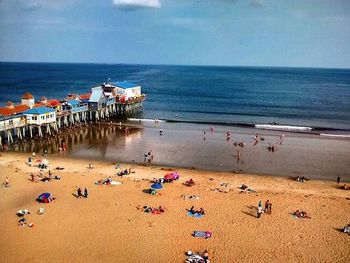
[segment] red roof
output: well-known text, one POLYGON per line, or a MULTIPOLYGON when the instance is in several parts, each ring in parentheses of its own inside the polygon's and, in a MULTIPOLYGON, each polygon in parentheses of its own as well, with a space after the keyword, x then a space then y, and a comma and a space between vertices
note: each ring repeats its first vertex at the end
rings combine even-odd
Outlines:
POLYGON ((55 107, 59 105, 60 105, 60 101, 56 99, 51 99, 47 101, 46 105, 50 107, 55 107))
POLYGON ((49 100, 45 103, 41 101, 36 103, 35 106, 36 107, 40 107, 44 106, 51 107, 55 107, 59 105, 60 105, 60 104, 59 100, 55 99, 51 99, 49 100))
POLYGON ((34 99, 34 97, 31 93, 27 92, 23 94, 22 99, 34 99))
POLYGON ((89 93, 85 94, 79 95, 80 98, 84 100, 90 99, 91 95, 91 93, 89 93))
POLYGON ((0 107, 0 115, 8 116, 20 113, 25 111, 29 109, 30 108, 26 105, 20 104, 22 105, 17 105, 13 107, 9 108, 10 107, 0 107))

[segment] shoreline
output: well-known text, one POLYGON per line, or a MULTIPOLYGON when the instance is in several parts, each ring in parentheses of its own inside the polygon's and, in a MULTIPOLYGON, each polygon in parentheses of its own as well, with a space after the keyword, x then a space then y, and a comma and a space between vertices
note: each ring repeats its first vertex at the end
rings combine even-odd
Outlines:
POLYGON ((144 156, 151 148, 154 154, 153 164, 160 166, 195 168, 199 170, 235 172, 247 174, 272 175, 291 177, 303 176, 312 179, 336 180, 339 175, 344 181, 350 181, 350 176, 347 172, 350 168, 350 140, 342 138, 330 138, 314 135, 301 135, 297 133, 286 133, 286 138, 281 145, 280 137, 281 131, 268 131, 245 128, 234 128, 227 130, 227 127, 215 126, 215 132, 208 131, 208 126, 198 125, 158 123, 158 124, 149 123, 142 125, 129 125, 129 123, 111 125, 107 124, 89 126, 64 133, 51 140, 51 143, 44 142, 26 143, 16 146, 15 150, 30 153, 34 151, 40 153, 46 148, 50 153, 54 153, 58 156, 67 156, 78 159, 95 159, 115 162, 136 163, 140 165, 147 163, 144 156), (258 133, 266 139, 254 146, 254 135, 258 133), (68 145, 67 152, 58 153, 59 147, 63 141, 68 145), (245 147, 239 147, 232 145, 238 141, 245 141, 245 147), (275 144, 276 152, 269 151, 270 146, 275 144), (225 136, 228 131, 232 134, 229 140, 225 136), (159 135, 160 130, 164 130, 163 136, 159 135), (236 155, 240 152, 239 161, 236 155), (207 133, 203 136, 205 129, 207 133))

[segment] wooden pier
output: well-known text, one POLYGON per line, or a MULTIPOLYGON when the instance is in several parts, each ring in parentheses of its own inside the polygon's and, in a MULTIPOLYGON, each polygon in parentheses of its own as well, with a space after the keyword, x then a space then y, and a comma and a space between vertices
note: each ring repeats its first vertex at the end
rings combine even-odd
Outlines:
POLYGON ((17 141, 21 141, 26 139, 45 138, 59 133, 61 130, 72 127, 86 126, 87 124, 96 123, 108 122, 132 116, 142 111, 142 104, 145 99, 145 95, 141 93, 141 87, 127 82, 120 82, 115 85, 112 83, 108 82, 99 86, 92 88, 92 92, 81 96, 69 94, 64 100, 48 100, 45 98, 35 102, 33 95, 26 93, 21 97, 21 104, 16 106, 10 102, 4 107, 0 107, 0 150, 4 150, 4 145, 10 145, 17 141))

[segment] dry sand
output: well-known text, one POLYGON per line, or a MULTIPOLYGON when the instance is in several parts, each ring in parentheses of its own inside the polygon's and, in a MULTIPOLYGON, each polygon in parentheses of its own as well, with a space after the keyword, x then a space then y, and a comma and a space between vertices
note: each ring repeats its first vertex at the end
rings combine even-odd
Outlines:
MULTIPOLYGON (((111 163, 94 162, 94 170, 87 169, 88 161, 65 159, 61 160, 57 157, 49 157, 51 170, 63 179, 59 181, 33 183, 29 180, 31 172, 38 173, 38 168, 25 165, 28 154, 4 153, 0 158, 0 179, 2 183, 7 175, 10 179, 11 187, 0 187, 0 246, 1 262, 184 262, 186 250, 199 251, 208 250, 211 262, 350 262, 350 236, 340 232, 339 228, 350 222, 350 191, 340 190, 335 182, 313 181, 301 183, 286 178, 265 176, 243 175, 229 173, 176 169, 181 175, 180 181, 170 184, 166 184, 160 195, 155 196, 142 192, 151 185, 148 179, 161 177, 168 172, 159 167, 148 167, 138 166, 134 168, 135 173, 125 178, 116 178, 123 185, 115 186, 96 186, 94 182, 107 176, 114 175, 116 171, 111 163), (256 207, 259 200, 266 201, 268 198, 272 203, 272 214, 256 219, 256 207), (16 212, 26 208, 33 213, 26 218, 36 225, 32 228, 18 226, 16 212), (167 211, 161 215, 154 215, 145 213, 136 209, 137 205, 164 206, 167 211), (201 219, 188 217, 185 211, 193 205, 197 208, 203 207, 207 214, 201 219), (39 204, 34 199, 42 192, 50 192, 57 198, 53 203, 39 204), (191 237, 193 230, 208 230, 213 232, 213 237, 207 240, 191 237), (88 187, 89 199, 78 199, 73 196, 77 187, 88 187), (294 219, 290 213, 298 209, 306 210, 312 219, 294 219), (239 186, 243 183, 254 188, 258 193, 240 193, 239 186), (193 194, 201 196, 199 200, 186 200, 180 197, 183 194, 193 194), (185 186, 181 183, 192 177, 198 183, 192 187, 185 186), (36 211, 42 206, 47 211, 42 215, 37 215, 36 211), (65 171, 53 171, 56 166, 66 167, 65 171), (222 182, 228 183, 228 187, 219 187, 222 182), (216 187, 228 192, 212 191, 216 187)), ((122 168, 129 168, 129 165, 120 164, 122 168)))

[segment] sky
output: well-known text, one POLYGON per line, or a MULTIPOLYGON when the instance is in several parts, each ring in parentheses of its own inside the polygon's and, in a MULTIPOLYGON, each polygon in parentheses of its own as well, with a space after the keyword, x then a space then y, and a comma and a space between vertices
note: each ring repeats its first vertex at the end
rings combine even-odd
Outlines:
POLYGON ((272 66, 350 68, 350 0, 0 0, 0 61, 39 62, 119 63, 144 64, 218 65, 239 66, 272 66))

